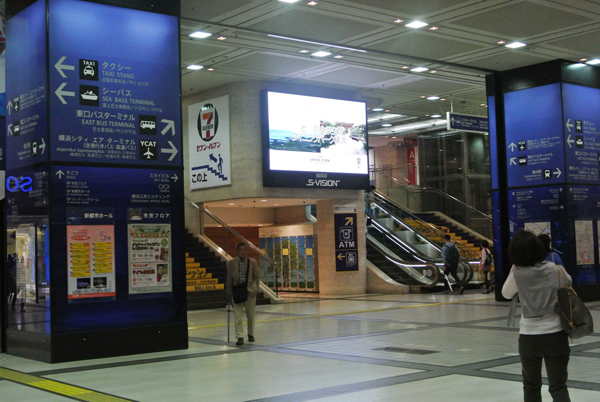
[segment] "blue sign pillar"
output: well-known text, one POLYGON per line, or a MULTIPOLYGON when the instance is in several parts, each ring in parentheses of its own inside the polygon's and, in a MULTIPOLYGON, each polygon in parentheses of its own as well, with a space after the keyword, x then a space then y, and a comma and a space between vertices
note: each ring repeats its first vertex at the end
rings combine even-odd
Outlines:
POLYGON ((130 0, 115 1, 39 0, 8 21, 7 62, 7 174, 14 183, 29 183, 12 189, 7 196, 7 229, 13 233, 17 262, 14 273, 19 291, 18 308, 9 316, 6 352, 43 361, 55 362, 188 348, 185 288, 183 189, 179 31, 179 2, 130 0))
POLYGON ((600 227, 600 68, 558 60, 487 76, 487 84, 492 150, 492 194, 496 264, 497 300, 502 299, 500 289, 511 267, 507 252, 508 243, 517 230, 524 229, 539 234, 544 233, 551 236, 553 249, 559 254, 574 282, 579 295, 586 300, 600 300, 600 261, 598 236, 600 227))

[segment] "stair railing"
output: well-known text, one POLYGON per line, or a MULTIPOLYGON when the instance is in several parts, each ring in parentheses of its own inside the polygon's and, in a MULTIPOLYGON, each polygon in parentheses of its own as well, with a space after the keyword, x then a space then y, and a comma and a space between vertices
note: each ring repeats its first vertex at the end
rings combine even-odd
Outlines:
POLYGON ((438 209, 443 213, 474 230, 485 237, 490 238, 492 230, 492 217, 453 196, 433 187, 414 187, 409 185, 398 179, 391 174, 392 170, 400 168, 389 167, 387 168, 372 169, 371 174, 375 176, 379 191, 391 197, 394 190, 400 190, 400 194, 396 194, 399 202, 403 204, 408 208, 414 211, 425 212, 430 208, 424 207, 425 201, 421 195, 429 193, 433 193, 451 207, 443 208, 443 202, 439 203, 438 209), (457 209, 466 211, 464 215, 452 213, 457 209))
POLYGON ((185 198, 192 206, 198 210, 200 214, 204 214, 219 224, 223 228, 225 229, 225 244, 227 244, 227 232, 236 237, 250 249, 254 251, 263 259, 268 263, 266 275, 266 281, 263 281, 264 284, 275 292, 276 296, 278 296, 279 286, 279 272, 281 269, 276 261, 247 239, 237 231, 231 227, 205 207, 201 207, 186 197, 185 198))

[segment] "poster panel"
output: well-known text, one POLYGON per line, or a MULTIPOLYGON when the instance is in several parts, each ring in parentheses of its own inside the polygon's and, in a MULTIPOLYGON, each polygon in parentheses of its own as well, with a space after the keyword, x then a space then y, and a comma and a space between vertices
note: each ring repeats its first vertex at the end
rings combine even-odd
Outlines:
POLYGON ((35 300, 37 292, 36 289, 35 266, 36 246, 36 227, 32 225, 18 228, 15 231, 16 268, 16 276, 17 286, 19 290, 19 297, 22 299, 31 299, 35 300))
POLYGON ((160 293, 172 293, 171 223, 155 222, 159 220, 166 220, 168 213, 161 211, 150 211, 132 207, 129 211, 128 236, 129 264, 129 295, 160 293), (144 219, 148 222, 155 221, 152 223, 143 223, 144 219))
POLYGON ((579 220, 575 222, 576 253, 577 266, 595 264, 594 242, 593 227, 593 220, 579 220))
POLYGON ((359 265, 357 215, 357 205, 335 205, 334 210, 335 249, 336 272, 359 271, 359 265))
POLYGON ((225 95, 220 97, 197 103, 189 106, 189 149, 191 190, 228 185, 231 184, 230 137, 229 96, 225 95))
POLYGON ((544 234, 551 236, 551 223, 549 222, 526 222, 524 226, 524 229, 533 233, 537 236, 537 235, 544 234))

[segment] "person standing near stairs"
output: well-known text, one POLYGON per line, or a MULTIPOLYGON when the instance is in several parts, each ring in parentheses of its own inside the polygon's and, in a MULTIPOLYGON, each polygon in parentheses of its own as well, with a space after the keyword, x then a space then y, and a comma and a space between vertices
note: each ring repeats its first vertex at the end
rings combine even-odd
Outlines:
POLYGON ((237 257, 230 260, 227 264, 226 289, 229 300, 233 299, 233 287, 246 284, 247 288, 247 300, 239 303, 233 302, 235 322, 235 329, 237 341, 236 345, 241 346, 244 342, 243 315, 245 309, 248 326, 248 342, 254 342, 255 316, 256 296, 259 291, 260 277, 260 272, 256 260, 252 259, 247 256, 248 252, 247 247, 244 243, 239 243, 236 247, 237 257))
POLYGON ((457 245, 451 241, 451 235, 444 235, 445 243, 441 250, 442 254, 445 274, 444 280, 445 293, 450 293, 449 275, 451 274, 455 280, 455 284, 459 289, 459 293, 463 295, 464 287, 458 276, 458 267, 460 263, 460 252, 457 245))

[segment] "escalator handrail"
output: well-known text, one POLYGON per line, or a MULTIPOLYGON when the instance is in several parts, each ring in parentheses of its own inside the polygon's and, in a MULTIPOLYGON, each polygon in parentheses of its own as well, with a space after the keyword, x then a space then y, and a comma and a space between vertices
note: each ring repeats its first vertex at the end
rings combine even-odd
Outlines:
POLYGON ((367 234, 367 242, 374 248, 386 257, 389 261, 393 263, 413 279, 417 281, 420 285, 427 288, 435 286, 439 282, 440 276, 440 270, 436 265, 430 262, 420 263, 410 263, 403 260, 384 246, 371 235, 367 234), (432 280, 426 277, 422 274, 416 271, 415 267, 430 268, 435 272, 435 278, 432 280))

